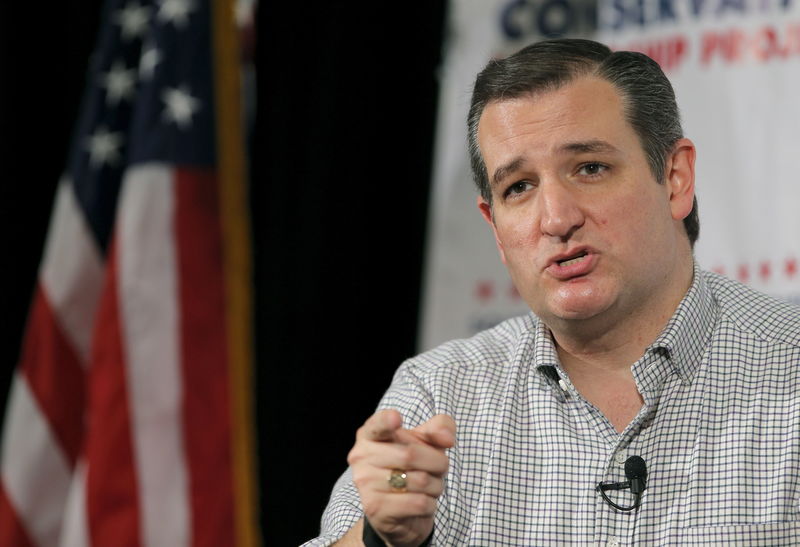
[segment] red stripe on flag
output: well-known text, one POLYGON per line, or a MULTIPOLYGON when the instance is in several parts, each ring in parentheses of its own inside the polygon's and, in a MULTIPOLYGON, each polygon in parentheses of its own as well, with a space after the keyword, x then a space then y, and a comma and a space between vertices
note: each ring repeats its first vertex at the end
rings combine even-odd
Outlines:
POLYGON ((227 345, 222 260, 222 247, 216 177, 206 171, 178 169, 176 173, 177 188, 176 223, 180 304, 182 368, 184 377, 184 414, 192 515, 192 545, 196 547, 212 547, 235 544, 233 509, 232 465, 230 436, 231 432, 227 345))
POLYGON ((127 387, 118 290, 118 259, 115 242, 108 257, 105 284, 98 310, 92 350, 92 366, 89 389, 89 420, 87 430, 86 457, 88 462, 87 477, 87 499, 89 530, 92 545, 136 546, 141 545, 139 501, 132 446, 129 411, 129 396, 127 387))
POLYGON ((37 285, 34 296, 26 333, 22 347, 20 365, 29 387, 49 424, 54 437, 58 440, 71 467, 75 465, 80 449, 83 436, 85 385, 86 378, 73 347, 65 335, 51 307, 41 286, 37 285))
POLYGON ((17 516, 15 509, 9 501, 4 488, 0 485, 0 545, 10 547, 33 547, 33 544, 28 536, 27 532, 17 516))

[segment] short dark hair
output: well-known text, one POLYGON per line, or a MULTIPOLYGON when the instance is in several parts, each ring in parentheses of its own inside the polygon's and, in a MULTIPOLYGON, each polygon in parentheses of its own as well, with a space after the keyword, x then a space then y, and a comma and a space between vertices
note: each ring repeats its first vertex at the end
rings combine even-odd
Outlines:
MULTIPOLYGON (((666 161, 677 141, 683 137, 679 113, 673 88, 658 64, 644 54, 625 51, 612 52, 607 46, 594 41, 582 39, 554 39, 534 43, 503 59, 490 61, 476 78, 468 116, 468 143, 473 177, 483 198, 491 204, 491 192, 486 167, 478 147, 477 132, 480 118, 487 104, 541 92, 553 91, 581 76, 595 76, 610 82, 620 93, 626 118, 636 133, 644 150, 653 176, 660 183, 664 183, 666 161)), ((684 226, 692 247, 699 236, 699 220, 695 196, 692 210, 684 220, 684 226)))

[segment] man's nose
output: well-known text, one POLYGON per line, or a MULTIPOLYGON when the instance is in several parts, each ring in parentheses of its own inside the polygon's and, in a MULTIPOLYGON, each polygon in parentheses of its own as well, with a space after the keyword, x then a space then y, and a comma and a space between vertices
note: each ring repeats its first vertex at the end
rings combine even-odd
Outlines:
POLYGON ((541 209, 541 229, 543 234, 564 239, 568 239, 574 231, 583 225, 585 218, 574 190, 558 180, 543 183, 540 187, 541 209))

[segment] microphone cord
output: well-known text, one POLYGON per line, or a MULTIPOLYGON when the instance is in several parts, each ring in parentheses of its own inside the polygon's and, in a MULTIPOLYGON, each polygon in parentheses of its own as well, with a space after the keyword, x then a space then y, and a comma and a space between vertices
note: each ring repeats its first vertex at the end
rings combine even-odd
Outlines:
POLYGON ((622 490, 630 487, 630 481, 619 483, 602 483, 598 484, 597 489, 605 501, 611 506, 618 510, 625 512, 629 512, 635 510, 640 506, 641 498, 641 492, 634 493, 634 501, 633 505, 626 507, 620 505, 611 500, 606 494, 606 490, 622 490))

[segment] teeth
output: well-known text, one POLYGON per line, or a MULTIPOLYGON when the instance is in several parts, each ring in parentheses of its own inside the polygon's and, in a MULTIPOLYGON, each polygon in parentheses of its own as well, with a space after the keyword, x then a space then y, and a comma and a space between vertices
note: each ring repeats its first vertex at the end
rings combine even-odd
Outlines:
POLYGON ((560 262, 559 264, 562 266, 568 266, 574 264, 583 260, 586 256, 587 255, 582 255, 580 256, 575 258, 560 262))

